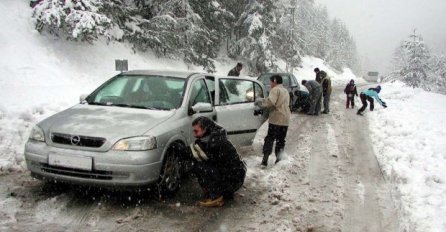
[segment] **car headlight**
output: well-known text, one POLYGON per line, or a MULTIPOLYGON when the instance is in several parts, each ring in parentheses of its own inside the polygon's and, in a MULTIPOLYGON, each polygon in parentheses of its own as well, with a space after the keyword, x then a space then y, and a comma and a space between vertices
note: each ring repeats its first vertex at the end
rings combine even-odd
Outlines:
POLYGON ((143 137, 135 137, 131 138, 123 139, 119 141, 113 146, 113 150, 126 151, 141 151, 154 149, 157 147, 156 138, 151 136, 145 136, 143 137))
POLYGON ((44 133, 42 129, 36 125, 37 126, 34 126, 29 137, 29 139, 34 141, 45 142, 45 138, 44 133))

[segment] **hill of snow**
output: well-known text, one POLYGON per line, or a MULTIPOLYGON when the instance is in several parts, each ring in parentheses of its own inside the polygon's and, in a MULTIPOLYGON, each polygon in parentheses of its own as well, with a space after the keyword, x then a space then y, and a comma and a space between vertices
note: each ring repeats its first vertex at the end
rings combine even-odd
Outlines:
POLYGON ((430 231, 435 232, 446 231, 446 147, 446 127, 444 122, 446 118, 446 96, 408 87, 400 82, 383 85, 382 98, 388 104, 388 108, 384 109, 378 106, 376 111, 372 113, 367 113, 370 123, 371 136, 376 155, 386 177, 394 185, 398 209, 402 214, 401 231, 430 231))

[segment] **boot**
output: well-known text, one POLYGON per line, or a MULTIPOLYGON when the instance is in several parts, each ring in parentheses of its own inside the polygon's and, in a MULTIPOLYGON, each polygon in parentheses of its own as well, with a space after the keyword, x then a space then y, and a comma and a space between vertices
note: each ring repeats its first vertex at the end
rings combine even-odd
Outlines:
POLYGON ((265 167, 268 165, 268 159, 269 155, 264 155, 263 159, 262 160, 261 165, 265 167))
POLYGON ((224 200, 223 196, 220 196, 214 199, 203 201, 201 201, 197 204, 202 207, 220 207, 224 205, 224 200))

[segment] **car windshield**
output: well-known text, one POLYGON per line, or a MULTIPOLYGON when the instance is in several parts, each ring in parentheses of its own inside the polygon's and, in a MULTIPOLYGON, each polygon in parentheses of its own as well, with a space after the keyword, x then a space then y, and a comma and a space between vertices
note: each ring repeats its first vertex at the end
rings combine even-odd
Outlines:
POLYGON ((181 104, 185 85, 185 79, 172 77, 160 76, 146 76, 120 75, 107 82, 90 95, 86 100, 88 104, 110 106, 147 109, 166 110, 170 110, 178 108, 181 104))
MULTIPOLYGON (((274 75, 277 75, 272 73, 266 73, 268 74, 263 74, 257 79, 265 85, 270 85, 270 77, 274 75)), ((289 80, 288 76, 284 75, 280 75, 280 74, 278 75, 282 76, 283 80, 283 85, 285 86, 289 86, 289 80)))

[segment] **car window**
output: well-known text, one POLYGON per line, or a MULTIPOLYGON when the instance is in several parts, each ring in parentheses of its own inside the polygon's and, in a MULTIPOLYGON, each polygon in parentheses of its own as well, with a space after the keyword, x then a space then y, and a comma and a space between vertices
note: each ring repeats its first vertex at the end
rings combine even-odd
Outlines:
POLYGON ((121 96, 127 83, 128 83, 129 79, 123 78, 119 78, 104 87, 95 95, 94 100, 96 102, 106 103, 111 102, 113 103, 114 101, 115 100, 121 96))
POLYGON ((211 103, 211 102, 208 90, 206 86, 204 78, 195 82, 192 87, 191 92, 189 104, 189 106, 193 106, 197 104, 198 103, 211 103))
POLYGON ((211 96, 212 102, 214 105, 215 101, 215 81, 214 77, 208 76, 206 78, 206 84, 211 96))
POLYGON ((158 76, 131 76, 121 75, 112 79, 99 88, 88 97, 87 102, 90 104, 97 104, 123 107, 156 109, 165 110, 169 110, 177 108, 181 105, 185 84, 185 80, 181 78, 158 76))
POLYGON ((254 90, 255 88, 255 99, 263 98, 265 97, 264 95, 263 88, 257 83, 256 82, 254 86, 255 86, 254 90))
POLYGON ((254 102, 254 82, 246 80, 228 79, 220 79, 219 83, 220 87, 219 86, 220 92, 220 104, 224 105, 225 104, 237 104, 241 103, 254 102))
POLYGON ((294 76, 290 76, 291 82, 291 83, 293 86, 297 86, 298 84, 296 78, 294 76))
POLYGON ((265 75, 261 75, 258 80, 265 85, 270 85, 270 76, 273 76, 269 74, 263 74, 265 75))
POLYGON ((284 86, 290 86, 290 76, 288 75, 282 75, 283 83, 284 86))

